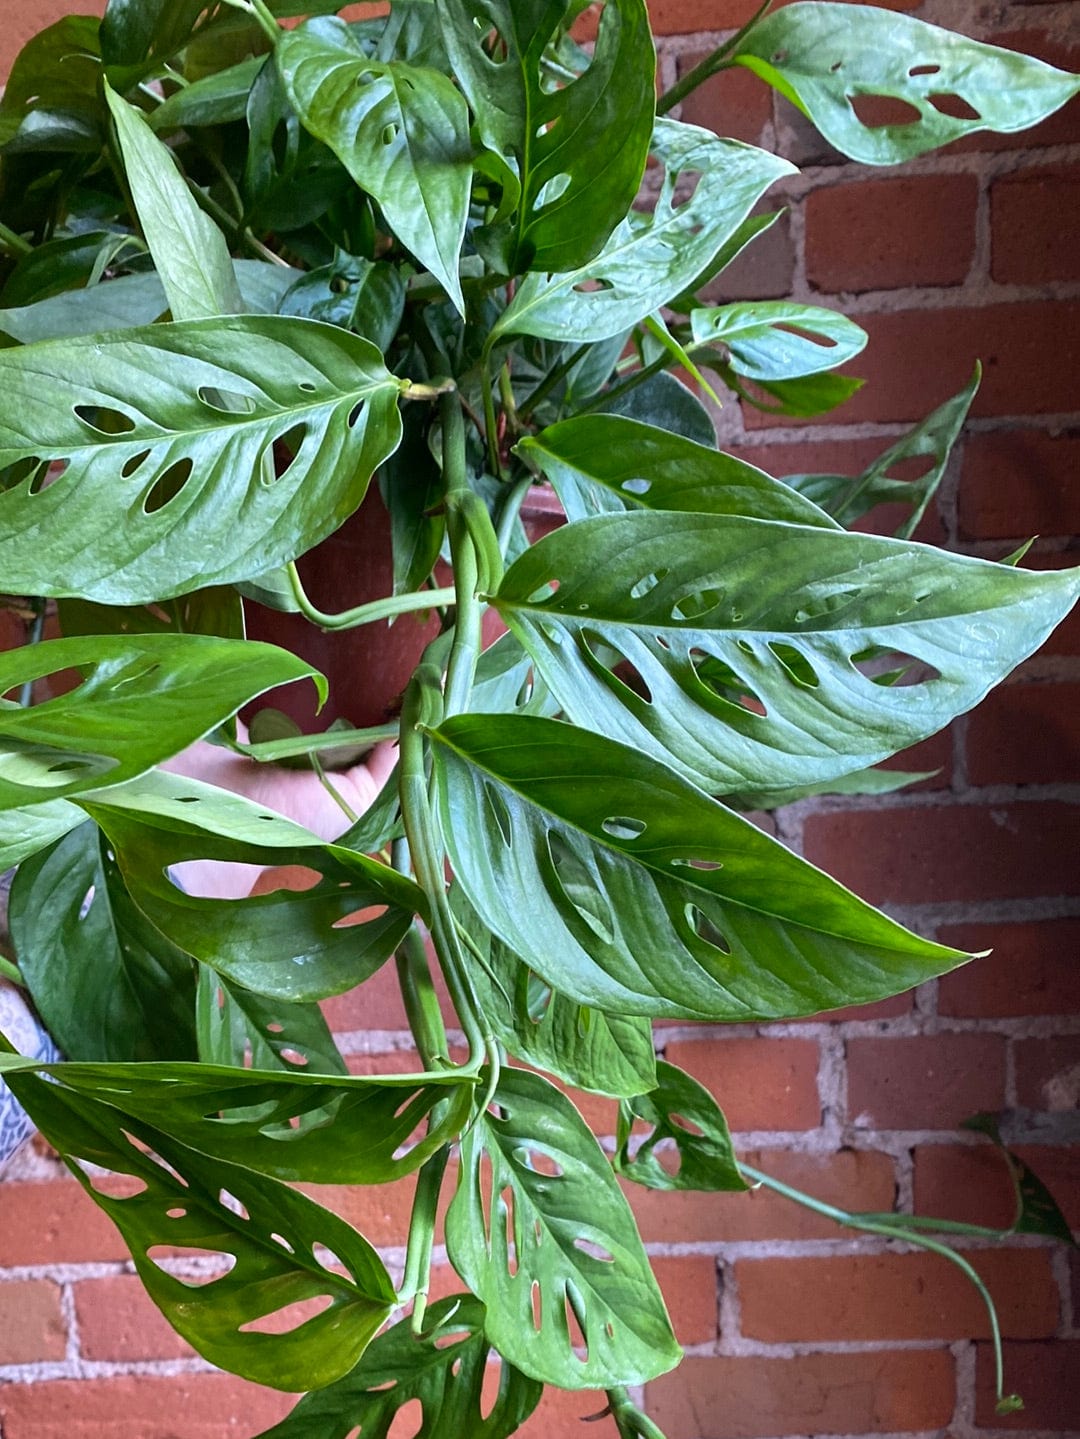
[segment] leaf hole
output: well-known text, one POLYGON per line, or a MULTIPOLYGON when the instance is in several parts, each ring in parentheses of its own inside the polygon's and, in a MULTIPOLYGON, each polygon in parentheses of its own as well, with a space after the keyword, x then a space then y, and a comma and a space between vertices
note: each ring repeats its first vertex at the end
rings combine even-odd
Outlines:
POLYGON ((682 867, 702 871, 711 871, 723 868, 722 864, 716 861, 706 860, 697 858, 675 857, 670 862, 673 867, 682 867))
POLYGON ((614 816, 603 819, 601 827, 606 834, 613 838, 625 840, 633 840, 640 837, 645 831, 647 827, 645 822, 634 818, 622 816, 614 816))
POLYGON ((531 1286, 530 1295, 533 1326, 536 1333, 541 1333, 543 1318, 543 1301, 539 1282, 534 1280, 531 1286))
POLYGON ((671 1124, 694 1137, 703 1138, 706 1132, 698 1125, 681 1114, 669 1114, 668 1119, 671 1124))
POLYGON ((487 785, 483 788, 486 805, 506 848, 512 848, 512 827, 509 812, 501 794, 491 785, 487 785))
POLYGON ((629 593, 631 598, 637 600, 644 598, 666 578, 668 573, 667 569, 663 568, 645 575, 632 586, 629 593))
POLYGON ((620 488, 631 495, 642 496, 648 493, 653 486, 653 481, 643 477, 632 477, 622 482, 620 488))
POLYGON ((366 401, 362 398, 354 406, 350 412, 347 423, 350 429, 355 429, 361 418, 366 407, 366 401))
POLYGON ((172 1219, 181 1219, 187 1217, 188 1210, 182 1207, 172 1207, 166 1211, 166 1217, 172 1219))
POLYGON ((116 435, 129 433, 136 428, 135 423, 130 416, 114 408, 90 405, 76 405, 73 410, 77 418, 85 425, 99 434, 111 437, 116 435))
POLYGON ((615 1263, 615 1256, 602 1245, 579 1236, 573 1242, 575 1248, 601 1263, 615 1263))
POLYGON ((221 389, 215 386, 200 386, 197 392, 199 400, 213 411, 233 417, 254 414, 257 408, 256 402, 251 396, 235 391, 221 389))
MULTIPOLYGON (((293 426, 271 444, 274 462, 272 468, 272 478, 262 474, 262 482, 264 486, 276 484, 288 474, 298 459, 304 441, 309 430, 306 422, 293 426)), ((266 467, 260 466, 262 472, 266 467)))
POLYGON ((160 511, 177 498, 192 475, 194 467, 193 462, 190 458, 184 458, 171 465, 156 478, 144 497, 142 507, 145 514, 149 515, 160 511))
POLYGON ((795 683, 804 688, 818 688, 820 684, 817 674, 808 660, 797 648, 782 642, 769 641, 769 648, 788 675, 795 683))
POLYGON ((397 138, 400 127, 395 123, 389 123, 384 126, 380 136, 381 143, 385 148, 393 145, 397 138))
POLYGON ((979 122, 982 118, 981 113, 961 96, 953 93, 935 93, 928 96, 929 103, 941 114, 947 117, 973 122, 979 122))
POLYGON ((239 1332, 269 1335, 284 1335, 297 1330, 331 1307, 334 1299, 328 1293, 293 1302, 281 1308, 240 1325, 239 1332))
POLYGON ((218 1193, 218 1201, 221 1206, 246 1222, 250 1217, 246 1208, 239 1199, 223 1187, 218 1193))
POLYGON ((672 606, 672 618, 677 621, 689 621, 698 619, 718 608, 723 600, 725 592, 719 588, 708 587, 689 591, 672 606))
POLYGON ((940 65, 931 63, 914 65, 908 69, 908 75, 912 78, 936 74, 940 72, 940 65))
POLYGON ((685 918, 698 937, 713 948, 725 955, 731 955, 731 947, 725 936, 718 930, 706 914, 696 905, 688 903, 684 909, 685 918))
POLYGON ((550 866, 547 872, 553 885, 561 890, 564 903, 584 924, 595 938, 606 944, 612 944, 615 936, 615 922, 610 902, 586 864, 556 831, 548 831, 547 838, 550 866))
POLYGON ((499 1211, 502 1217, 504 1226, 505 1252, 507 1271, 511 1277, 517 1276, 518 1268, 518 1260, 515 1223, 515 1197, 512 1187, 508 1185, 501 1190, 499 1197, 499 1211))
POLYGON ((296 1253, 293 1247, 282 1235, 275 1232, 270 1235, 271 1239, 290 1254, 296 1253))
POLYGON ((280 1049, 278 1052, 279 1057, 287 1063, 293 1065, 301 1067, 306 1067, 309 1063, 309 1057, 294 1048, 289 1047, 280 1049))
POLYGON ((317 386, 313 381, 307 380, 302 380, 298 382, 298 389, 305 394, 313 394, 317 393, 317 386))
POLYGON ((121 470, 121 478, 126 479, 131 478, 142 466, 150 456, 151 452, 148 448, 132 456, 126 461, 121 470))
POLYGON ((561 173, 546 181, 536 196, 534 207, 537 211, 554 204, 564 195, 571 185, 572 179, 570 173, 561 173))
POLYGON ((586 1362, 588 1357, 588 1343, 583 1324, 586 1312, 583 1299, 572 1281, 567 1280, 564 1295, 564 1306, 567 1329, 570 1345, 581 1362, 586 1362))
POLYGON ((362 909, 352 911, 333 922, 331 928, 337 930, 349 928, 357 925, 375 922, 385 916, 388 911, 388 905, 379 905, 367 906, 362 909))
POLYGON ((859 122, 869 129, 900 127, 920 123, 922 116, 917 106, 896 97, 869 93, 848 96, 849 104, 859 122))

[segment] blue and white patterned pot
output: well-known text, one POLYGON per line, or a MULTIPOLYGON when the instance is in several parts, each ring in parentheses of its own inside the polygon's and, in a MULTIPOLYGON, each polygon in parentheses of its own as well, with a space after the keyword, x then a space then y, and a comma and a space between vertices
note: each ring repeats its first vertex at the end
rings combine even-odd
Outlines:
MULTIPOLYGON (((54 1043, 31 1010, 18 989, 7 981, 0 979, 0 1030, 21 1053, 38 1058, 58 1061, 61 1056, 54 1043)), ((0 1170, 33 1133, 34 1126, 4 1082, 0 1080, 0 1170)))

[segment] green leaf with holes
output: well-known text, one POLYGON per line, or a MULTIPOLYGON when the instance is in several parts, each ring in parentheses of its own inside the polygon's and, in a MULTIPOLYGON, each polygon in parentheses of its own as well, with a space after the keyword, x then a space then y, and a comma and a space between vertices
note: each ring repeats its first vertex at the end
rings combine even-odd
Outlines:
POLYGON ((388 1439, 397 1413, 416 1400, 423 1410, 419 1429, 411 1432, 419 1439, 510 1439, 535 1409, 543 1388, 504 1360, 500 1364, 498 1389, 492 1404, 484 1378, 492 1347, 485 1331, 485 1310, 472 1295, 458 1294, 437 1300, 425 1312, 426 1333, 414 1335, 409 1319, 400 1322, 374 1340, 355 1370, 334 1385, 305 1397, 287 1418, 256 1439, 344 1439, 358 1432, 366 1439, 388 1439))
POLYGON ((216 1156, 208 1157, 102 1102, 12 1066, 12 1057, 0 1055, 6 1082, 90 1196, 122 1232, 146 1291, 172 1325, 202 1356, 222 1368, 277 1389, 292 1391, 323 1387, 350 1371, 396 1305, 393 1285, 376 1252, 363 1237, 337 1216, 285 1185, 216 1156), (187 1279, 159 1265, 177 1247, 227 1268, 187 1279), (86 1175, 77 1161, 90 1162, 134 1193, 123 1199, 105 1191, 100 1175, 86 1175))
POLYGON ((104 92, 115 127, 124 170, 139 223, 163 285, 174 321, 193 320, 242 312, 244 307, 231 257, 221 230, 196 202, 178 170, 171 151, 154 134, 141 112, 118 96, 105 81, 104 92))
POLYGON ((69 692, 29 708, 0 702, 0 808, 18 808, 128 781, 189 746, 236 713, 242 705, 277 685, 309 677, 316 679, 321 697, 325 697, 325 681, 309 666, 287 652, 270 645, 205 636, 151 634, 60 639, 0 654, 0 696, 42 676, 77 669, 84 674, 83 682, 69 692))
POLYGON ((359 506, 375 468, 397 447, 402 429, 396 402, 401 387, 370 343, 330 325, 277 316, 236 316, 62 340, 0 351, 0 389, 6 397, 5 421, 0 421, 0 468, 26 461, 28 478, 0 495, 0 571, 12 592, 85 598, 130 605, 166 599, 206 585, 248 579, 300 555, 335 529, 359 506), (293 456, 275 480, 266 482, 261 461, 283 447, 293 456), (58 476, 45 471, 56 463, 66 467, 58 476))
POLYGON ((761 795, 825 781, 865 768, 941 729, 1036 649, 1068 612, 1080 592, 1080 571, 1033 573, 894 539, 734 516, 638 512, 581 520, 546 537, 510 568, 493 603, 531 654, 544 680, 574 723, 598 730, 668 762, 711 793, 761 795), (874 655, 894 654, 904 682, 894 683, 874 655))
POLYGON ((196 1005, 198 1056, 201 1062, 221 1066, 295 1073, 298 1064, 306 1073, 344 1075, 348 1071, 320 1008, 315 1004, 292 1003, 262 996, 227 981, 208 966, 200 963, 196 1005))
POLYGON ((519 442, 517 452, 550 479, 570 522, 604 512, 620 513, 635 508, 718 514, 738 514, 824 527, 834 524, 818 506, 800 496, 792 503, 791 488, 746 462, 655 426, 617 415, 587 415, 565 420, 519 442))
POLYGON ((801 109, 831 144, 853 159, 869 164, 896 164, 981 129, 1011 134, 1040 122, 1080 90, 1080 78, 1026 55, 984 44, 893 10, 816 1, 785 6, 751 28, 731 61, 751 69, 801 109), (874 96, 894 101, 889 123, 869 124, 859 118, 858 107, 874 96), (899 100, 907 107, 894 119, 899 100))
POLYGON ((133 785, 83 798, 83 804, 108 835, 130 893, 147 918, 184 950, 238 984, 263 995, 293 1001, 314 1001, 348 990, 370 976, 397 948, 415 913, 427 910, 422 890, 389 868, 343 846, 323 843, 305 829, 239 796, 175 775, 155 771, 133 785), (186 871, 182 866, 205 860, 257 866, 306 866, 322 876, 316 887, 302 891, 283 890, 239 900, 203 898, 180 887, 198 885, 198 866, 186 871))
POLYGON ((450 899, 480 962, 472 971, 473 983, 483 1011, 501 1044, 517 1059, 554 1075, 577 1088, 619 1098, 642 1094, 655 1087, 657 1073, 651 1022, 644 1016, 603 1012, 562 995, 529 969, 508 946, 486 930, 458 885, 450 899))
POLYGON ((796 379, 834 369, 860 353, 868 342, 865 330, 834 310, 784 301, 762 301, 691 310, 691 354, 719 348, 736 374, 748 380, 772 382, 796 379))
POLYGON ((749 145, 722 139, 698 127, 661 119, 656 123, 652 152, 663 167, 664 179, 652 213, 632 212, 622 220, 595 259, 565 272, 550 274, 535 272, 526 276, 492 332, 495 337, 519 333, 575 343, 602 341, 632 328, 686 289, 743 223, 753 205, 774 181, 795 171, 788 162, 749 145), (700 177, 691 197, 676 196, 676 185, 690 176, 700 177))
POLYGON ((192 959, 154 928, 134 905, 99 828, 85 822, 50 849, 21 864, 11 892, 10 925, 20 969, 43 1021, 64 1054, 75 1060, 117 1060, 194 1059, 196 1051, 194 1018, 195 974, 192 959))
POLYGON ((742 1177, 736 1161, 726 1118, 709 1091, 686 1073, 663 1061, 657 1064, 657 1086, 650 1092, 624 1101, 620 1106, 617 1136, 616 1171, 636 1183, 657 1190, 744 1191, 750 1187, 742 1177), (664 1140, 674 1147, 675 1165, 666 1166, 655 1148, 664 1140), (635 1122, 645 1123, 651 1129, 632 1150, 630 1142, 635 1122))
MULTIPOLYGON (((36 1068, 88 1100, 106 1105, 204 1155, 242 1165, 247 1169, 291 1183, 384 1184, 409 1174, 460 1132, 469 1117, 476 1077, 450 1070, 440 1074, 368 1076, 308 1073, 295 1054, 288 1068, 260 1070, 202 1063, 63 1063, 36 1068), (323 1120, 318 1125, 306 1122, 315 1114, 323 1120)), ((0 1071, 10 1062, 0 1055, 0 1071)))
POLYGON ((457 716, 431 732, 441 821, 455 877, 484 923, 551 987, 582 1004, 611 1012, 665 1017, 749 1022, 801 1015, 894 994, 963 963, 966 956, 913 935, 664 766, 631 748, 561 722, 528 716, 457 716))
POLYGON ((446 1241, 451 1263, 486 1308, 485 1333, 501 1355, 526 1375, 569 1390, 643 1383, 673 1368, 681 1354, 627 1202, 598 1143, 570 1101, 539 1075, 504 1069, 493 1099, 498 1112, 488 1108, 461 1139, 461 1178, 446 1218, 446 1241))
POLYGON ((315 19, 281 35, 274 54, 289 97, 306 130, 331 149, 355 180, 378 204, 395 235, 441 283, 460 312, 465 310, 457 266, 468 216, 472 174, 472 150, 467 103, 450 79, 436 70, 397 62, 384 63, 370 57, 353 31, 340 19, 315 19))
POLYGON ((594 258, 632 205, 641 182, 653 130, 655 103, 655 54, 644 0, 611 0, 603 9, 591 61, 583 74, 558 86, 549 83, 544 53, 572 18, 572 5, 555 0, 439 0, 435 8, 454 72, 474 111, 481 139, 493 151, 511 162, 521 188, 515 214, 486 237, 505 261, 506 272, 572 270, 594 258))

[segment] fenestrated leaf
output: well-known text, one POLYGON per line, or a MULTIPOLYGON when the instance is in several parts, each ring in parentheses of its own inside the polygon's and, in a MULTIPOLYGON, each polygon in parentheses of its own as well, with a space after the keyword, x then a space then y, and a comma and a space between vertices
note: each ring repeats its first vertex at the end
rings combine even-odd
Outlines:
POLYGON ((400 324, 404 309, 406 290, 405 278, 396 267, 386 262, 373 262, 339 251, 331 264, 300 276, 282 298, 279 313, 306 317, 341 326, 367 338, 383 353, 389 349, 400 324))
POLYGON ((483 1307, 472 1295, 458 1294, 437 1301, 426 1309, 427 1334, 417 1337, 405 1319, 374 1340, 355 1371, 333 1385, 304 1397, 287 1418, 257 1439, 345 1439, 359 1430, 364 1439, 387 1439, 396 1414, 412 1400, 418 1400, 424 1413, 415 1439, 510 1439, 534 1410, 543 1387, 503 1360, 496 1398, 483 1397, 485 1370, 490 1350, 483 1307))
POLYGON ((120 1229, 148 1294, 182 1336, 207 1359, 225 1369, 277 1389, 304 1390, 329 1384, 350 1370, 395 1306, 394 1290, 383 1264, 365 1239, 337 1216, 285 1185, 217 1157, 207 1157, 105 1104, 12 1066, 19 1060, 0 1054, 5 1080, 91 1197, 120 1229), (163 1269, 156 1260, 176 1247, 195 1251, 202 1257, 234 1262, 225 1274, 188 1281, 163 1269), (99 1188, 75 1161, 91 1162, 115 1176, 131 1176, 141 1187, 131 1197, 117 1198, 99 1188), (326 1246, 345 1273, 333 1271, 316 1256, 316 1246, 326 1246), (312 1316, 297 1306, 329 1299, 330 1306, 312 1316), (273 1332, 273 1320, 289 1326, 284 1334, 273 1332))
POLYGON ((1073 1248, 1079 1248, 1068 1223, 1052 1193, 1027 1164, 1003 1142, 997 1116, 983 1112, 963 1122, 963 1127, 986 1135, 998 1149, 1008 1168, 1016 1199, 1016 1215, 1013 1223, 1005 1233, 1032 1234, 1054 1238, 1073 1248))
POLYGON ((279 684, 312 676, 325 699, 325 681, 310 667, 287 652, 268 645, 200 636, 171 634, 61 639, 0 654, 0 695, 44 675, 76 667, 87 672, 83 683, 68 693, 29 708, 0 704, 0 808, 17 808, 129 780, 174 755, 232 716, 243 704, 279 684))
POLYGON ((1011 133, 1038 123, 1080 90, 1080 79, 1024 54, 987 45, 890 9, 816 2, 787 5, 751 28, 732 61, 751 69, 800 108, 833 146, 852 158, 868 164, 889 164, 906 160, 979 129, 1011 133), (871 126, 860 119, 855 102, 868 97, 887 97, 904 102, 911 112, 898 122, 871 126))
POLYGON ((108 835, 130 893, 148 919, 188 953, 257 994, 308 1002, 346 991, 370 976, 391 954, 409 927, 414 913, 427 909, 423 894, 410 880, 350 849, 321 842, 306 829, 239 796, 175 775, 155 771, 134 785, 97 794, 82 802, 108 835), (168 874, 170 867, 194 860, 222 861, 261 866, 301 865, 317 871, 323 878, 314 888, 299 892, 284 890, 238 900, 208 899, 184 892, 168 874), (376 910, 367 920, 350 919, 371 906, 376 910))
POLYGON ((226 1067, 204 1063, 58 1064, 46 1069, 39 1062, 36 1067, 91 1101, 103 1103, 208 1157, 227 1159, 250 1170, 289 1182, 360 1184, 390 1182, 415 1170, 437 1149, 451 1140, 468 1120, 476 1079, 450 1071, 438 1074, 361 1077, 307 1073, 295 1065, 292 1072, 226 1067), (442 1112, 422 1135, 417 1132, 439 1104, 442 1112), (303 1123, 313 1113, 323 1118, 316 1126, 303 1123))
POLYGON ((758 301, 691 311, 692 353, 720 346, 737 375, 757 381, 780 381, 812 375, 835 368, 862 352, 868 340, 865 330, 834 310, 784 301, 758 301))
POLYGON ((282 35, 275 56, 290 99, 307 130, 334 152, 359 186, 377 201, 395 235, 442 284, 459 310, 465 311, 457 267, 468 213, 472 171, 468 107, 450 79, 436 70, 394 62, 386 64, 371 59, 343 20, 318 18, 282 35))
POLYGON ((135 209, 175 321, 198 320, 213 316, 240 313, 244 307, 225 237, 211 218, 199 207, 178 171, 171 151, 157 138, 140 112, 117 95, 105 80, 104 92, 117 134, 123 166, 135 209))
POLYGON ((11 892, 10 924, 19 964, 43 1021, 65 1055, 76 1060, 193 1060, 196 1052, 194 1019, 195 975, 191 959, 151 926, 132 902, 98 826, 87 822, 46 851, 21 864, 11 892))
POLYGON ((737 141, 723 140, 700 128, 662 119, 656 122, 652 153, 664 165, 664 180, 652 214, 632 213, 621 221, 595 259, 561 274, 529 273, 493 330, 496 336, 522 333, 570 342, 597 342, 629 329, 686 289, 743 222, 755 202, 774 181, 794 171, 789 162, 737 141), (692 175, 701 176, 690 199, 676 198, 676 185, 692 175))
POLYGON ((486 1110, 462 1138, 460 1182, 446 1218, 446 1241, 451 1262, 486 1308, 485 1333, 501 1354, 526 1375, 570 1390, 642 1383, 672 1368, 681 1356, 629 1207, 598 1144, 570 1101, 539 1075, 504 1068, 493 1100, 499 1111, 486 1110), (485 1208, 485 1160, 490 1166, 490 1200, 485 1208), (581 1331, 588 1353, 576 1353, 577 1331, 581 1331))
POLYGON ((657 1065, 657 1086, 650 1092, 624 1101, 620 1106, 615 1170, 630 1180, 657 1190, 742 1191, 749 1188, 738 1168, 726 1119, 710 1092, 690 1076, 662 1060, 657 1065), (677 1167, 669 1170, 656 1154, 656 1146, 663 1140, 674 1141, 678 1160, 677 1167), (630 1146, 631 1132, 636 1119, 653 1127, 631 1154, 630 1146))
POLYGON ((604 512, 620 513, 633 508, 719 514, 738 514, 831 528, 835 523, 814 504, 799 497, 793 506, 791 488, 748 463, 664 430, 619 416, 589 415, 563 421, 519 442, 518 452, 548 475, 571 522, 604 512))
POLYGON ((642 511, 586 519, 549 535, 511 566, 493 603, 531 654, 547 684, 573 721, 633 744, 674 765, 711 793, 766 792, 817 783, 869 766, 941 729, 1038 647, 1074 604, 1079 589, 1077 571, 1034 573, 892 539, 731 515, 688 515, 642 511), (890 684, 858 667, 876 650, 899 654, 909 683, 890 684), (638 681, 623 679, 596 651, 605 644, 630 665, 638 681))
POLYGON ((436 11, 455 74, 474 111, 481 139, 495 153, 513 161, 521 191, 515 217, 488 238, 504 256, 507 272, 572 270, 592 260, 629 210, 641 182, 653 127, 655 103, 655 54, 644 0, 612 0, 603 8, 591 63, 581 76, 554 87, 544 73, 543 56, 562 26, 570 24, 570 6, 557 0, 437 0, 436 11))
POLYGON ((801 475, 784 477, 784 483, 795 488, 833 515, 841 525, 848 527, 880 503, 898 502, 910 507, 911 512, 898 531, 899 538, 910 538, 915 531, 944 474, 951 450, 962 428, 980 381, 981 367, 977 366, 971 381, 962 391, 945 402, 888 449, 859 476, 801 475), (905 461, 928 457, 932 462, 917 480, 907 481, 890 477, 890 470, 905 461))
POLYGON ((811 417, 826 413, 842 404, 862 388, 864 381, 856 377, 827 372, 778 381, 748 381, 745 385, 729 364, 722 362, 716 365, 717 372, 742 400, 766 414, 811 417))
POLYGON ((345 1075, 348 1070, 318 1004, 291 1003, 262 996, 227 981, 206 965, 199 965, 196 1013, 198 1056, 202 1063, 230 1067, 296 1073, 298 1065, 305 1073, 345 1075))
POLYGON ((11 591, 42 595, 79 595, 109 603, 137 604, 163 600, 192 589, 256 576, 301 554, 338 527, 361 502, 374 469, 396 448, 400 438, 399 385, 369 342, 327 324, 275 316, 236 316, 77 338, 0 351, 0 383, 10 420, 0 424, 0 468, 26 459, 67 463, 63 474, 38 488, 38 473, 0 496, 0 571, 11 591), (262 458, 289 435, 296 453, 285 472, 269 484, 262 477, 262 458), (94 422, 101 415, 121 418, 107 435, 94 422))
POLYGON ((621 1098, 650 1091, 656 1084, 656 1062, 650 1021, 642 1016, 607 1013, 568 999, 536 976, 507 946, 486 931, 459 886, 452 893, 452 901, 470 940, 484 960, 472 970, 473 983, 496 1036, 512 1056, 558 1077, 577 1088, 621 1098))
POLYGON ((55 800, 47 803, 23 808, 0 809, 0 873, 47 847, 84 822, 85 816, 82 810, 65 800, 55 800))
POLYGON ((604 1011, 725 1021, 750 1021, 790 1017, 897 993, 963 962, 966 956, 913 935, 669 769, 635 750, 560 722, 530 717, 461 715, 431 731, 443 831, 456 878, 486 925, 559 992, 604 1011))

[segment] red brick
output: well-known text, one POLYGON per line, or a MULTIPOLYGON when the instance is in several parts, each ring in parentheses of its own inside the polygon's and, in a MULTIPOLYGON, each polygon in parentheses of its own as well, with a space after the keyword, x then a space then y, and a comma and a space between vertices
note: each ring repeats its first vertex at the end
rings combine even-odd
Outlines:
POLYGON ((826 292, 853 292, 921 285, 957 285, 964 280, 972 263, 978 186, 976 176, 959 174, 865 180, 822 187, 810 193, 805 204, 807 277, 812 285, 826 292))
MULTIPOLYGON (((989 1337, 989 1318, 975 1286, 945 1257, 918 1251, 914 1253, 747 1260, 735 1264, 743 1335, 767 1342, 833 1342, 869 1339, 905 1340, 989 1337)), ((1058 1322, 1059 1298, 1047 1251, 1035 1248, 970 1252, 966 1255, 995 1298, 1003 1335, 1019 1338, 1040 1338, 1054 1333, 1058 1322)))
POLYGON ((1019 1393, 1024 1402, 1023 1411, 1007 1415, 996 1415, 993 1353, 989 1345, 981 1344, 977 1347, 976 1425, 993 1429, 1040 1430, 1061 1433, 1080 1429, 1080 1339, 1034 1343, 1013 1342, 1004 1344, 1005 1391, 1019 1393))
POLYGON ((992 276, 997 282, 1033 285, 1080 278, 1080 254, 1071 225, 1059 223, 1057 218, 1080 213, 1080 166, 1040 167, 1001 178, 991 186, 992 276))
MULTIPOLYGON (((1004 1229, 1011 1226, 1015 1218, 1015 1199, 1009 1169, 997 1148, 988 1143, 977 1145, 924 1145, 915 1150, 914 1208, 917 1213, 1004 1229)), ((1053 1193, 1069 1224, 1080 1228, 1080 1148, 1063 1148, 1045 1145, 1015 1146, 1015 1152, 1053 1193)))
POLYGON ((46 1280, 0 1282, 0 1365, 26 1364, 49 1360, 61 1360, 65 1356, 67 1332, 61 1309, 59 1285, 46 1280))
POLYGON ((613 1420, 608 1417, 583 1427, 583 1422, 603 1412, 608 1406, 607 1396, 601 1391, 569 1391, 546 1388, 537 1409, 529 1419, 515 1431, 515 1439, 616 1439, 617 1429, 613 1420))
POLYGON ((752 1039, 672 1041, 665 1047, 667 1061, 684 1069, 713 1092, 734 1130, 802 1130, 816 1127, 821 1122, 821 1104, 817 1083, 819 1052, 817 1043, 810 1039, 752 1039))
POLYGON ((663 1293, 677 1338, 683 1346, 711 1342, 716 1339, 718 1331, 718 1297, 715 1261, 708 1256, 692 1255, 676 1257, 658 1257, 651 1260, 653 1271, 663 1293))
MULTIPOLYGON (((711 281, 697 293, 704 303, 715 304, 738 300, 780 299, 790 294, 794 281, 795 247, 788 216, 784 215, 759 235, 727 266, 711 281)), ((778 208, 778 202, 770 202, 760 207, 764 213, 778 208)))
POLYGON ((3 1222, 0 1226, 0 1267, 123 1260, 130 1256, 115 1226, 72 1179, 41 1183, 8 1183, 0 1187, 3 1222))
POLYGON ((992 948, 993 953, 943 977, 939 983, 938 1010, 941 1015, 975 1018, 993 1018, 1080 1013, 1080 919, 1062 919, 1028 923, 945 926, 937 934, 942 943, 974 953, 992 948))
MULTIPOLYGON (((341 1216, 375 1246, 403 1245, 407 1239, 416 1180, 414 1174, 387 1184, 356 1186, 298 1186, 319 1203, 341 1216)), ((448 1186, 444 1184, 444 1196, 448 1191, 448 1186)))
POLYGON ((1022 539, 1037 535, 1071 535, 1080 530, 1080 495, 1075 479, 1080 461, 1080 433, 1053 434, 1033 429, 1016 428, 971 435, 966 441, 959 495, 959 532, 966 539, 1022 539))
POLYGON ((848 1110, 851 1122, 861 1128, 903 1129, 952 1128, 976 1112, 1003 1107, 1005 1095, 1005 1040, 1001 1035, 945 1033, 931 1036, 850 1039, 847 1044, 848 1110))
POLYGON ((74 1287, 74 1293, 81 1354, 87 1360, 116 1362, 177 1359, 192 1356, 194 1351, 171 1326, 147 1294, 139 1278, 133 1275, 118 1275, 105 1278, 83 1280, 74 1287))
MULTIPOLYGON (((741 67, 735 67, 710 77, 693 91, 681 105, 680 120, 714 131, 719 136, 756 144, 760 143, 763 128, 772 118, 772 90, 749 71, 741 67)), ((678 71, 680 80, 702 60, 707 52, 699 52, 680 57, 678 71)))
MULTIPOLYGON (((977 358, 984 364, 983 382, 972 411, 975 416, 1056 414, 1074 411, 1077 399, 1075 376, 1080 366, 1080 301, 1049 300, 964 308, 917 310, 859 315, 858 320, 871 336, 866 350, 842 370, 867 380, 863 389, 837 410, 808 423, 922 420, 940 401, 942 393, 957 393, 969 380, 977 358)), ((747 426, 755 429, 791 423, 790 417, 765 415, 744 406, 747 426)))
POLYGON ((1017 1097, 1021 1107, 1058 1112, 1072 1111, 1080 1107, 1080 1034, 1051 1036, 1046 1038, 1018 1041, 1015 1046, 1017 1097))
POLYGON ((0 1426, 5 1439, 242 1439, 279 1421, 293 1406, 297 1398, 220 1374, 200 1374, 163 1378, 148 1374, 90 1380, 65 1380, 0 1386, 0 1426))
POLYGON ((937 1430, 949 1424, 956 1398, 952 1357, 943 1349, 800 1355, 781 1358, 743 1357, 689 1358, 674 1372, 646 1386, 646 1409, 670 1439, 765 1439, 786 1434, 857 1434, 937 1430))
POLYGON ((70 14, 102 14, 105 7, 105 0, 79 0, 78 6, 71 0, 34 0, 33 6, 26 6, 18 0, 4 0, 0 5, 0 75, 5 77, 15 58, 25 43, 41 30, 70 14))
MULTIPOLYGON (((835 1239, 839 1232, 834 1223, 762 1186, 748 1192, 728 1193, 662 1192, 627 1183, 625 1188, 645 1242, 747 1242, 777 1240, 835 1239)), ((832 1154, 803 1154, 778 1149, 745 1154, 745 1161, 780 1181, 829 1203, 864 1211, 879 1212, 893 1208, 896 1189, 893 1161, 888 1155, 874 1151, 845 1150, 832 1154)))
POLYGON ((974 785, 1059 783, 1080 780, 1080 683, 1008 683, 993 691, 971 715, 967 738, 968 776, 974 785))
POLYGON ((1075 808, 1063 802, 1035 802, 980 806, 972 805, 841 811, 811 815, 805 824, 805 856, 874 904, 913 903, 1067 895, 1074 892, 1076 880, 1075 851, 1078 823, 1075 808))

